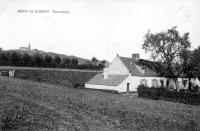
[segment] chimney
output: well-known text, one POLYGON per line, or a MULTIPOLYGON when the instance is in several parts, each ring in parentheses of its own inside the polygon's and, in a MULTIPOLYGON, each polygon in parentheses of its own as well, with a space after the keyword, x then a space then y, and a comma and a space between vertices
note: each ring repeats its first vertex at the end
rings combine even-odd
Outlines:
POLYGON ((104 68, 103 77, 104 79, 108 79, 108 68, 104 68))
POLYGON ((132 59, 137 60, 139 60, 139 53, 135 53, 137 54, 132 54, 132 59))

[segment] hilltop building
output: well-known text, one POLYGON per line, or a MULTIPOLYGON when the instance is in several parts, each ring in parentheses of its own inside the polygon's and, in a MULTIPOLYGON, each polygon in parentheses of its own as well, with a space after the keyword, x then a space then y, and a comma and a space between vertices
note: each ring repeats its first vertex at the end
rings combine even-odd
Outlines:
POLYGON ((27 51, 31 51, 31 46, 29 42, 28 47, 20 47, 19 50, 27 51))

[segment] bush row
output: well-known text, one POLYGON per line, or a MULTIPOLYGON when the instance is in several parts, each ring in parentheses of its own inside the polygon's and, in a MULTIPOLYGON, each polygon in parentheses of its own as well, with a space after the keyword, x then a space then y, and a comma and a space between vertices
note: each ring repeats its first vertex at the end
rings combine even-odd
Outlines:
POLYGON ((30 67, 36 67, 55 68, 59 68, 78 69, 85 69, 98 70, 102 70, 104 67, 106 62, 105 60, 101 61, 100 61, 95 58, 90 61, 91 60, 84 60, 85 62, 81 64, 80 60, 82 59, 75 57, 73 57, 71 58, 58 55, 53 56, 49 54, 41 53, 31 53, 33 54, 28 53, 24 53, 16 51, 1 51, 0 49, 0 65, 3 66, 11 66, 30 67), (95 66, 94 61, 98 62, 97 66, 96 64, 95 66))
POLYGON ((168 90, 165 88, 151 88, 140 85, 138 88, 138 96, 141 97, 157 100, 165 100, 170 101, 183 103, 187 104, 196 105, 200 105, 200 95, 199 93, 183 92, 172 91, 168 90))

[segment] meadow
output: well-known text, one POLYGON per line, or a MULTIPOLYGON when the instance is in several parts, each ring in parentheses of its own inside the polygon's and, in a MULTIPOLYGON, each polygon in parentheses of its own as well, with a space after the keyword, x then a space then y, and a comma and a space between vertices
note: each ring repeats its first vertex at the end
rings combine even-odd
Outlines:
POLYGON ((128 96, 128 95, 108 93, 94 90, 84 89, 76 89, 54 84, 41 83, 27 80, 22 80, 17 78, 13 79, 2 77, 0 77, 0 129, 3 130, 21 130, 19 131, 34 130, 81 131, 135 131, 133 130, 142 131, 156 131, 154 130, 163 131, 189 131, 200 130, 200 107, 178 103, 169 102, 160 100, 154 100, 139 98, 135 95, 128 96))
POLYGON ((16 70, 15 73, 15 78, 17 78, 29 80, 54 84, 71 87, 73 87, 77 84, 83 84, 90 80, 92 77, 98 73, 101 73, 101 71, 85 70, 70 69, 52 68, 47 68, 29 67, 20 67, 4 66, 0 66, 0 71, 5 71, 16 70))

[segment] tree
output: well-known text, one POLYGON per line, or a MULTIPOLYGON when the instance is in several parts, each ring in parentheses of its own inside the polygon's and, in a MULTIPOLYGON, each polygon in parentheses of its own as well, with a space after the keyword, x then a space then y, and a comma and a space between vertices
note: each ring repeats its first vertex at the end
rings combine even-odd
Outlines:
POLYGON ((61 58, 60 57, 56 55, 53 60, 56 65, 56 67, 60 67, 59 66, 61 62, 61 58))
POLYGON ((73 67, 77 67, 78 63, 78 60, 75 56, 73 59, 72 57, 72 65, 73 67))
POLYGON ((28 53, 24 53, 22 56, 22 65, 25 66, 30 66, 31 61, 31 57, 28 53))
POLYGON ((0 54, 0 59, 1 65, 5 66, 6 64, 7 66, 8 62, 9 59, 6 53, 2 52, 0 54))
POLYGON ((64 67, 70 68, 68 67, 70 67, 72 63, 71 59, 70 59, 66 57, 62 59, 64 60, 63 61, 64 67))
POLYGON ((37 53, 36 53, 33 58, 34 66, 41 67, 43 63, 43 56, 41 54, 37 53))
POLYGON ((100 61, 95 57, 94 56, 91 60, 92 64, 93 63, 100 61))
POLYGON ((20 54, 17 52, 11 52, 9 59, 10 60, 10 64, 13 66, 19 66, 21 62, 21 54, 20 54))
POLYGON ((47 55, 46 55, 44 59, 44 62, 47 67, 51 67, 51 63, 53 59, 52 58, 51 56, 47 55))
POLYGON ((191 56, 192 56, 191 59, 191 64, 189 64, 193 67, 191 67, 192 71, 191 69, 192 74, 200 80, 200 45, 198 48, 194 49, 194 50, 191 56))
POLYGON ((176 78, 178 78, 183 72, 183 70, 182 65, 184 60, 180 57, 181 52, 189 49, 191 44, 189 38, 189 32, 185 33, 181 36, 177 30, 176 31, 176 27, 171 27, 173 28, 169 29, 165 32, 161 31, 163 32, 152 34, 149 30, 147 33, 144 38, 144 43, 142 46, 143 49, 147 52, 151 54, 151 58, 154 60, 159 62, 162 66, 165 76, 174 79, 176 82, 176 78))
POLYGON ((106 60, 102 60, 102 62, 101 60, 98 66, 98 69, 101 70, 104 68, 106 67, 104 66, 106 66, 108 62, 106 60))

